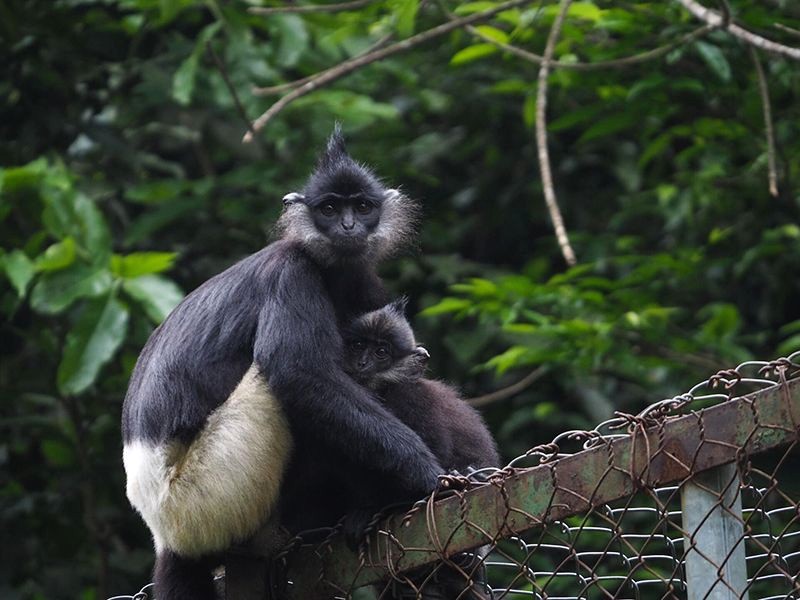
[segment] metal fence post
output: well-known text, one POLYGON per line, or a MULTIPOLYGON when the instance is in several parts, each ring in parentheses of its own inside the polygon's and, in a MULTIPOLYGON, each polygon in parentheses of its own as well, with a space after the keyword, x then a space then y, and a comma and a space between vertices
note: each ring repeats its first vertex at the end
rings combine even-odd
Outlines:
POLYGON ((736 464, 730 463, 699 473, 685 483, 681 491, 685 555, 686 582, 688 590, 688 600, 747 600, 747 578, 740 483, 736 464))

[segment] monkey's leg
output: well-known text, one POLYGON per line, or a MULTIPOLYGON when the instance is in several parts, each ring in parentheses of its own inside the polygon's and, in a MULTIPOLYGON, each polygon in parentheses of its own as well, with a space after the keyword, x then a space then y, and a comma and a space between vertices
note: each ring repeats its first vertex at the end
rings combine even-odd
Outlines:
POLYGON ((154 570, 155 597, 159 600, 215 600, 216 597, 211 570, 212 566, 211 561, 207 559, 190 559, 181 557, 167 549, 157 554, 154 570))
POLYGON ((153 535, 157 551, 170 550, 183 557, 196 557, 226 549, 233 543, 249 537, 264 523, 275 506, 291 446, 288 423, 281 407, 256 367, 252 366, 227 400, 209 415, 204 427, 188 446, 175 440, 165 445, 155 446, 139 441, 126 445, 123 454, 128 481, 127 492, 132 504, 142 515, 153 535))

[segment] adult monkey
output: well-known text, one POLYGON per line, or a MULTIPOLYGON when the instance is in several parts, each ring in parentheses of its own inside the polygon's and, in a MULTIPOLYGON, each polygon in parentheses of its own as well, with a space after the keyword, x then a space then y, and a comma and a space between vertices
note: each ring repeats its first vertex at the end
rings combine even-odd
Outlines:
POLYGON ((387 298, 374 266, 405 243, 413 229, 414 205, 397 190, 384 188, 369 169, 355 162, 347 153, 338 125, 302 192, 284 197, 285 210, 277 224, 282 238, 212 278, 188 295, 151 335, 136 364, 123 406, 122 427, 128 498, 149 526, 156 548, 155 595, 162 600, 211 600, 214 596, 211 572, 218 553, 253 534, 275 510, 293 440, 300 465, 315 455, 334 453, 356 467, 384 474, 401 496, 421 497, 434 489, 442 469, 423 440, 342 371, 340 326, 357 315, 382 306, 387 298))

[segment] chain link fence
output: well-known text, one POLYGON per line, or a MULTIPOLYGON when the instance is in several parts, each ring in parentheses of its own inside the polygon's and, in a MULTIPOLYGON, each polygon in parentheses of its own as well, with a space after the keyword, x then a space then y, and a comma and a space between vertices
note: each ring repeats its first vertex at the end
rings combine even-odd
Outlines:
POLYGON ((403 515, 387 520, 359 553, 350 552, 335 535, 314 543, 296 543, 280 556, 283 574, 276 598, 422 598, 567 599, 622 598, 755 599, 800 598, 800 452, 796 452, 800 423, 800 352, 787 358, 769 362, 751 362, 718 373, 679 396, 653 404, 637 415, 621 414, 589 431, 570 431, 512 461, 508 467, 484 475, 484 482, 454 480, 448 497, 430 498, 403 515))
MULTIPOLYGON (((459 600, 541 599, 562 600, 685 598, 691 600, 800 598, 800 395, 800 352, 772 362, 747 362, 734 369, 721 371, 682 395, 653 404, 637 415, 621 414, 589 431, 569 431, 513 460, 506 468, 447 479, 449 489, 415 505, 409 512, 387 518, 358 552, 352 552, 333 529, 294 539, 271 561, 250 560, 243 570, 240 556, 230 558, 226 584, 230 600, 311 600, 319 598, 459 600)), ((135 599, 147 598, 146 588, 135 599)))

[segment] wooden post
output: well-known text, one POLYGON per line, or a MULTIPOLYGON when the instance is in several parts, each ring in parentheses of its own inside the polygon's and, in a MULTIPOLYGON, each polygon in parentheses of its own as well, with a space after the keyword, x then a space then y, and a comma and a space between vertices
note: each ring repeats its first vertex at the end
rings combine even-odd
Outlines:
POLYGON ((736 465, 729 463, 697 474, 683 485, 681 491, 684 538, 686 579, 689 600, 747 600, 747 574, 740 486, 740 481, 736 465))

